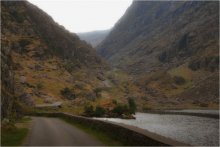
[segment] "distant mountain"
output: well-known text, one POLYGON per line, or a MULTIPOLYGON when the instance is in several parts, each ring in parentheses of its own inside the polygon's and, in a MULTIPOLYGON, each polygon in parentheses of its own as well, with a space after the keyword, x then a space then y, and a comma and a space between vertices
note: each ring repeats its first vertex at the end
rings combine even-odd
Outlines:
POLYGON ((219 1, 134 1, 123 16, 110 32, 103 42, 97 48, 98 52, 110 62, 115 67, 122 69, 137 78, 137 81, 145 92, 149 94, 145 97, 158 97, 157 93, 161 94, 160 99, 163 103, 172 97, 176 104, 183 104, 182 101, 195 105, 209 106, 218 104, 218 92, 219 88, 218 84, 219 64, 219 1))
POLYGON ((103 41, 110 31, 111 30, 103 30, 101 31, 96 31, 81 33, 77 33, 77 34, 80 38, 81 40, 85 40, 86 42, 90 44, 94 47, 95 47, 103 41))

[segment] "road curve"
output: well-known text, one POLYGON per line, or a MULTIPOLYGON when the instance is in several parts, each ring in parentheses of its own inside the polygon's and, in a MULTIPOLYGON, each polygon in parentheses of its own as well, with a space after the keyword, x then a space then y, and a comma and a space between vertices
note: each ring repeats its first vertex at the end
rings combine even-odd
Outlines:
POLYGON ((103 145, 103 144, 92 136, 91 136, 87 134, 81 130, 57 118, 37 117, 32 117, 33 120, 31 125, 31 129, 29 134, 24 144, 26 146, 89 146, 98 146, 103 145))

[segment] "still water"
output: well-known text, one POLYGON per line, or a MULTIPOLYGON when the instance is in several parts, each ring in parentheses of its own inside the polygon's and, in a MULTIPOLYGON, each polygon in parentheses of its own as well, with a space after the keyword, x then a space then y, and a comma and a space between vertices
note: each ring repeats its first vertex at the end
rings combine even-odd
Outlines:
POLYGON ((210 146, 218 146, 219 144, 219 119, 200 117, 195 116, 179 115, 171 115, 165 114, 167 115, 156 114, 140 113, 136 113, 135 117, 137 118, 134 120, 130 120, 115 118, 95 118, 98 119, 105 120, 120 123, 122 123, 135 126, 155 133, 187 144, 199 146, 205 145, 210 146))

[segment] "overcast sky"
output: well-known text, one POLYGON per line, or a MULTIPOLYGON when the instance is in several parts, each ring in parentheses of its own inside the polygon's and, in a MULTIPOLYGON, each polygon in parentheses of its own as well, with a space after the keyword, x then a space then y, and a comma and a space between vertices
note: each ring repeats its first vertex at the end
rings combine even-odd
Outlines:
POLYGON ((109 29, 114 26, 114 25, 120 18, 125 12, 127 8, 131 5, 132 1, 133 0, 28 0, 28 1, 42 9, 46 12, 51 16, 52 16, 55 21, 62 25, 67 29, 72 32, 78 33, 79 32, 85 32, 97 30, 102 30, 109 29))

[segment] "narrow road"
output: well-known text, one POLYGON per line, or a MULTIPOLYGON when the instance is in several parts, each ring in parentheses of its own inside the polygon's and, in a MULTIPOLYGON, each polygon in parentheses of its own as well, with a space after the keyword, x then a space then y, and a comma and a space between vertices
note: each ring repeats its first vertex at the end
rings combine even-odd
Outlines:
POLYGON ((57 118, 37 117, 32 117, 33 121, 32 123, 30 132, 24 144, 24 145, 29 146, 89 146, 87 145, 94 146, 98 146, 103 145, 103 144, 92 136, 87 134, 81 130, 57 118))

